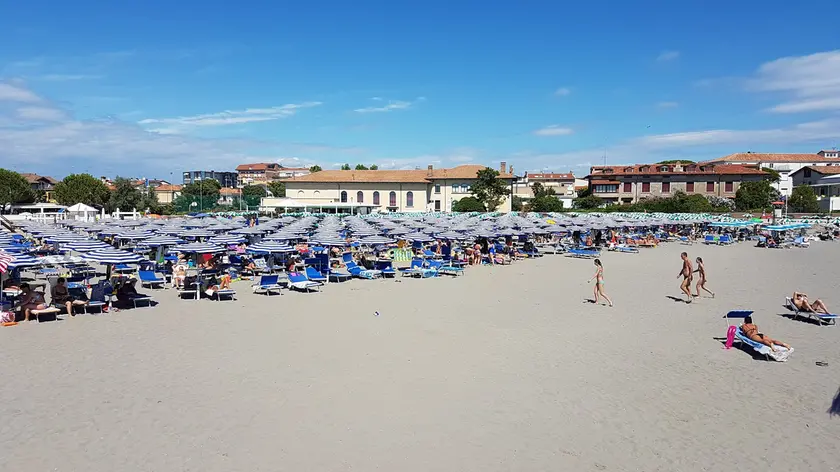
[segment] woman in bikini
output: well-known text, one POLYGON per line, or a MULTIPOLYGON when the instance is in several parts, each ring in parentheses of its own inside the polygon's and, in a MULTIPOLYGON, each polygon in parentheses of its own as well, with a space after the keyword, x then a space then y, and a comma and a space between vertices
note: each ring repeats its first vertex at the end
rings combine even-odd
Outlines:
POLYGON ((592 281, 593 279, 596 280, 596 284, 593 290, 594 299, 594 303, 599 303, 599 297, 602 297, 608 301, 610 307, 614 306, 611 300, 604 291, 604 284, 603 267, 600 259, 595 259, 594 263, 597 268, 595 275, 590 279, 589 279, 588 283, 592 281))
POLYGON ((697 264, 697 268, 694 272, 699 274, 698 277, 698 281, 696 285, 696 293, 695 297, 699 297, 701 288, 708 293, 714 298, 715 294, 705 287, 706 280, 707 282, 705 268, 703 261, 701 257, 697 257, 696 260, 697 264))
POLYGON ((740 328, 745 335, 750 339, 754 341, 765 345, 769 347, 774 351, 777 351, 776 346, 781 346, 791 351, 793 350, 790 345, 782 341, 773 339, 759 332, 757 325, 754 324, 752 319, 749 315, 744 321, 740 328))

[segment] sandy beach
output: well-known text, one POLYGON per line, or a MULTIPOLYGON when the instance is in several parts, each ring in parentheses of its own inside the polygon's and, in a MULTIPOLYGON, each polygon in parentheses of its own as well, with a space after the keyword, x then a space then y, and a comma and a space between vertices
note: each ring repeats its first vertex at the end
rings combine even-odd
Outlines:
POLYGON ((552 255, 503 267, 476 267, 457 279, 354 281, 326 286, 321 293, 288 293, 270 298, 250 293, 247 281, 236 284, 237 302, 181 301, 173 290, 153 291, 158 307, 0 328, 5 360, 0 371, 0 430, 5 441, 0 470, 41 471, 449 471, 638 471, 767 470, 840 471, 840 417, 827 413, 840 385, 840 329, 784 317, 783 299, 796 289, 825 300, 830 308, 840 311, 838 244, 815 242, 810 249, 766 250, 744 243, 729 247, 684 246, 674 243, 632 254, 603 253, 606 288, 616 307, 590 305, 593 262, 552 255), (766 362, 738 349, 721 349, 727 324, 722 315, 732 309, 751 309, 761 330, 796 347, 788 363, 766 362), (667 297, 680 297, 678 274, 682 250, 705 259, 714 298, 701 298, 690 306, 667 297))

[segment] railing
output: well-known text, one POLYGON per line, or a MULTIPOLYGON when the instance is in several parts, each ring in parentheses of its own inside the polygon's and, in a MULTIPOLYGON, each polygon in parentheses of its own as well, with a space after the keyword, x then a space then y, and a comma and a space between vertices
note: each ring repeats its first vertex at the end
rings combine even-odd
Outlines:
POLYGON ((0 226, 1 226, 12 232, 16 232, 16 227, 6 216, 2 215, 0 215, 0 226))

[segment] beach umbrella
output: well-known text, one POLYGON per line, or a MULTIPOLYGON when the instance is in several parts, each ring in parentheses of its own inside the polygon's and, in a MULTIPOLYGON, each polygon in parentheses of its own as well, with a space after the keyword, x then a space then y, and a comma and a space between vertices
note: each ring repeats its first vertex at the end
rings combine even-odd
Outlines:
POLYGON ((170 236, 155 236, 143 241, 142 245, 151 247, 168 246, 175 246, 186 242, 176 237, 170 236))
POLYGON ((88 261, 104 264, 121 264, 138 263, 145 259, 141 256, 127 251, 112 248, 108 249, 97 250, 86 253, 82 258, 88 261))
POLYGON ((238 244, 246 241, 244 237, 233 235, 219 235, 212 237, 208 240, 208 243, 220 245, 238 244))
POLYGON ((25 267, 33 267, 42 265, 41 261, 34 257, 29 255, 15 254, 13 259, 7 263, 7 269, 15 269, 25 267))
POLYGON ((96 250, 108 249, 113 247, 101 241, 95 240, 80 240, 78 241, 74 241, 65 245, 64 248, 70 250, 78 252, 88 252, 96 250))
POLYGON ((314 236, 310 239, 313 243, 317 243, 326 246, 345 246, 347 243, 345 239, 337 235, 323 235, 319 236, 314 236))
POLYGON ((191 243, 187 244, 181 245, 175 248, 176 251, 184 253, 205 254, 211 254, 216 253, 225 252, 225 248, 217 245, 205 243, 191 243))
POLYGON ((246 252, 265 254, 288 253, 297 251, 293 247, 273 241, 264 241, 263 242, 252 244, 246 248, 246 252))
POLYGON ((440 239, 449 239, 453 240, 466 239, 465 235, 458 233, 454 231, 445 231, 437 234, 436 233, 436 237, 440 239))
POLYGON ((60 235, 50 236, 46 238, 47 242, 56 243, 66 243, 80 241, 87 239, 85 237, 77 234, 62 234, 60 235))
POLYGON ((420 232, 415 232, 409 233, 400 237, 403 239, 414 241, 423 242, 430 242, 435 240, 428 235, 420 232))
POLYGON ((376 235, 372 235, 359 239, 359 244, 370 245, 376 245, 387 244, 395 242, 393 239, 382 236, 376 235))

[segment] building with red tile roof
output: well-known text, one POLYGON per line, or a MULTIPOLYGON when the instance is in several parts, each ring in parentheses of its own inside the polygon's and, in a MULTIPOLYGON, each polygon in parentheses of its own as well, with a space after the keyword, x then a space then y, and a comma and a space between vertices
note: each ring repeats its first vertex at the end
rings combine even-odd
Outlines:
POLYGON ((771 184, 783 195, 789 196, 794 186, 791 176, 794 173, 807 166, 834 165, 840 165, 840 152, 836 150, 822 150, 816 153, 762 153, 748 152, 732 154, 708 161, 708 163, 723 164, 747 164, 772 169, 778 172, 780 176, 779 182, 771 184))

